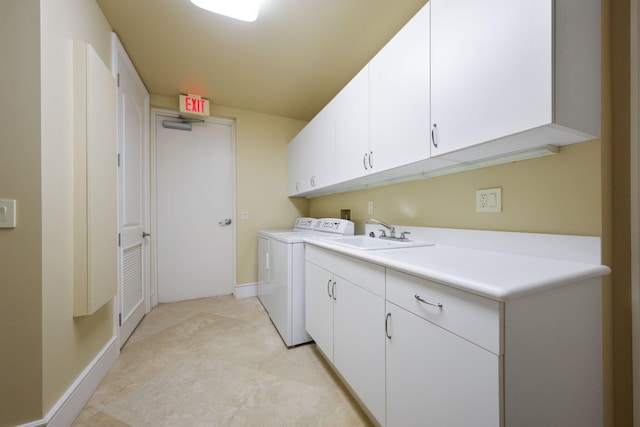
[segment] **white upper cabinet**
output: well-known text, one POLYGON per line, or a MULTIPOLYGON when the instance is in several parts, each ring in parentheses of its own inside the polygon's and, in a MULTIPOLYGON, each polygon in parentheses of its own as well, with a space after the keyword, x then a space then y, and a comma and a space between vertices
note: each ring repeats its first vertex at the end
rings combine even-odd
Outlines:
POLYGON ((543 0, 536 1, 516 0, 491 0, 480 2, 469 0, 431 0, 431 119, 433 135, 432 156, 447 154, 446 158, 465 161, 547 144, 562 145, 592 139, 600 134, 600 38, 599 1, 543 0), (478 150, 456 151, 506 137, 511 139, 478 150))
POLYGON ((313 189, 324 187, 336 182, 334 174, 335 144, 335 102, 330 102, 308 125, 308 137, 310 141, 311 156, 309 181, 313 189))
POLYGON ((369 145, 369 67, 367 64, 334 99, 335 107, 336 152, 335 165, 335 174, 336 182, 346 181, 368 174, 372 166, 369 145))
POLYGON ((289 144, 288 149, 288 194, 292 196, 316 190, 336 182, 334 173, 335 143, 335 105, 332 101, 316 115, 312 121, 307 124, 289 144))
POLYGON ((287 147, 288 186, 288 195, 293 196, 298 195, 302 190, 302 182, 305 177, 303 173, 304 169, 303 163, 310 161, 310 159, 303 157, 302 148, 303 142, 303 134, 304 128, 289 143, 287 147))
POLYGON ((429 74, 430 29, 429 3, 418 12, 370 62, 370 147, 373 173, 429 158, 430 153, 429 130, 430 102, 429 74))
POLYGON ((303 130, 296 139, 302 139, 296 155, 289 158, 298 164, 289 166, 301 176, 289 175, 289 194, 299 196, 321 195, 395 181, 422 178, 430 174, 445 174, 480 166, 469 162, 491 159, 491 165, 512 160, 509 155, 516 153, 522 158, 537 155, 525 150, 548 145, 560 146, 594 139, 600 135, 601 111, 600 0, 489 0, 481 2, 470 0, 432 0, 419 11, 345 88, 303 130))

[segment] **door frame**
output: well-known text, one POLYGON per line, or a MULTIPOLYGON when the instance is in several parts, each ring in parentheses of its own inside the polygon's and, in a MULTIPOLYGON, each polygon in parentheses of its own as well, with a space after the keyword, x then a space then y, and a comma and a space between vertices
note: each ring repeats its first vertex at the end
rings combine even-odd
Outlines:
MULTIPOLYGON (((150 210, 151 239, 150 250, 150 296, 151 306, 154 307, 158 305, 158 279, 157 240, 153 238, 157 233, 157 175, 157 144, 156 125, 157 117, 177 118, 181 113, 174 110, 151 108, 150 130, 151 134, 150 155, 150 193, 151 197, 150 210)), ((231 225, 232 229, 232 291, 234 295, 237 282, 237 269, 236 250, 237 230, 236 226, 237 222, 236 207, 237 202, 236 193, 236 185, 237 181, 236 172, 236 121, 232 119, 228 119, 211 116, 206 117, 201 117, 205 122, 226 125, 231 127, 232 199, 231 216, 234 219, 231 225)))
POLYGON ((634 427, 640 427, 640 0, 631 0, 630 5, 630 38, 630 92, 630 120, 631 124, 630 135, 630 175, 631 231, 631 295, 632 317, 632 347, 633 383, 634 427))
MULTIPOLYGON (((130 59, 116 32, 112 32, 111 38, 112 72, 118 83, 116 89, 116 97, 120 89, 120 70, 124 67, 128 68, 137 79, 137 83, 147 93, 142 114, 143 120, 142 138, 145 148, 144 157, 146 176, 144 202, 146 205, 145 220, 146 227, 150 227, 150 189, 151 191, 149 176, 150 166, 149 161, 150 149, 149 145, 150 141, 149 136, 150 96, 147 89, 130 59)), ((117 281, 118 291, 114 301, 114 334, 117 339, 117 347, 119 353, 124 343, 121 334, 120 316, 123 310, 122 305, 122 286, 123 282, 122 247, 118 243, 118 266, 117 281)), ((147 244, 144 250, 144 258, 143 263, 146 267, 143 272, 144 315, 148 314, 152 308, 150 296, 151 285, 150 278, 151 271, 150 245, 147 244)), ((117 217, 118 237, 122 230, 121 205, 122 201, 121 184, 121 163, 122 149, 120 137, 118 134, 117 149, 118 156, 117 193, 118 198, 117 217)), ((115 113, 119 120, 118 106, 115 113)), ((118 123, 118 132, 121 123, 118 123)))

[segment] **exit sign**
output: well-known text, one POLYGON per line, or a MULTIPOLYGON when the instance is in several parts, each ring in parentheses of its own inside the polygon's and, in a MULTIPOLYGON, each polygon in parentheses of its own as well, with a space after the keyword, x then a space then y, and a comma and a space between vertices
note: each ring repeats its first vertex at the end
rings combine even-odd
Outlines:
POLYGON ((200 96, 196 95, 188 94, 190 95, 180 95, 179 98, 180 108, 180 112, 198 115, 203 116, 209 116, 209 100, 201 98, 200 96))

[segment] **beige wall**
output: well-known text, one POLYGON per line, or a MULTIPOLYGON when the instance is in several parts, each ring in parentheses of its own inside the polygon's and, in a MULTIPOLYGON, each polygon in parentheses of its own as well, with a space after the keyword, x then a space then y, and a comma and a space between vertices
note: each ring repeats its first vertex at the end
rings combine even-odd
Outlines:
POLYGON ((340 209, 351 209, 352 217, 356 224, 356 232, 363 233, 364 218, 371 216, 396 224, 437 227, 591 235, 600 236, 602 222, 600 188, 600 140, 596 140, 582 144, 564 147, 556 155, 460 173, 359 191, 310 199, 310 215, 315 217, 328 216, 339 216, 340 209), (479 189, 501 187, 503 211, 499 213, 475 213, 475 191, 479 189), (370 199, 374 204, 374 215, 367 215, 367 203, 370 199))
MULTIPOLYGON (((308 201, 304 199, 287 199, 287 144, 307 122, 281 117, 213 105, 209 113, 213 116, 235 119, 236 125, 236 257, 237 262, 236 279, 238 284, 252 283, 257 281, 257 232, 262 229, 271 228, 290 228, 295 218, 306 215, 308 210, 308 201), (243 220, 241 216, 243 211, 249 211, 249 220, 243 220)), ((178 110, 178 98, 152 95, 150 100, 152 107, 178 110)))
POLYGON ((42 406, 42 281, 40 171, 40 57, 39 0, 0 1, 0 91, 3 95, 0 108, 0 199, 17 199, 17 229, 0 229, 0 426, 13 425, 39 418, 42 406))
POLYGON ((0 7, 0 44, 2 48, 1 81, 3 100, 0 111, 3 133, 0 143, 0 198, 16 198, 18 204, 17 229, 0 231, 2 284, 0 302, 0 334, 2 338, 0 396, 0 425, 13 425, 43 418, 113 335, 113 306, 109 304, 93 316, 73 319, 72 147, 72 40, 91 42, 106 63, 110 65, 110 30, 95 2, 80 0, 53 0, 45 2, 30 0, 18 2, 1 2, 0 7))

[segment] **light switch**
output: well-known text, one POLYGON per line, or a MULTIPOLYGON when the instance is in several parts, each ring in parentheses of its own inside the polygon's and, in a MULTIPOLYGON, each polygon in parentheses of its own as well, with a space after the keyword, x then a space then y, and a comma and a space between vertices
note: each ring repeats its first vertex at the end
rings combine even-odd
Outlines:
POLYGON ((16 228, 16 200, 0 200, 0 228, 16 228))
POLYGON ((487 207, 492 208, 496 208, 497 206, 497 198, 495 193, 489 193, 487 196, 487 207))

